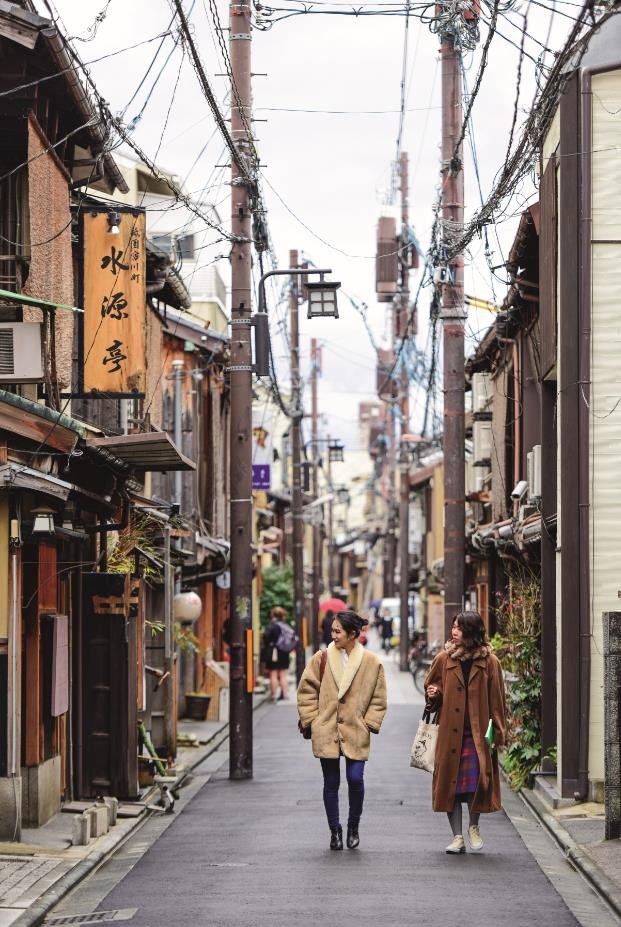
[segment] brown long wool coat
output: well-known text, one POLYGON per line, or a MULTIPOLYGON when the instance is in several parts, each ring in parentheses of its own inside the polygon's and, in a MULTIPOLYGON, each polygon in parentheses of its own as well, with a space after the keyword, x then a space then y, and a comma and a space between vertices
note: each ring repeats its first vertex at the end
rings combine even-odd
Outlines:
POLYGON ((471 811, 485 813, 501 810, 500 786, 497 749, 492 751, 484 737, 491 717, 494 728, 494 743, 496 748, 504 745, 506 734, 506 713, 504 687, 500 663, 493 654, 474 660, 471 667, 467 694, 461 664, 442 651, 434 660, 425 681, 425 687, 436 685, 440 692, 439 728, 432 788, 432 810, 449 812, 453 809, 463 736, 465 709, 467 696, 471 730, 479 762, 480 776, 471 811))
POLYGON ((325 671, 320 685, 321 652, 316 653, 305 668, 297 690, 298 713, 303 728, 311 726, 313 754, 319 758, 337 758, 342 754, 353 760, 367 760, 370 752, 370 732, 378 733, 387 708, 385 677, 382 663, 375 654, 365 651, 361 644, 356 643, 344 669, 338 648, 332 642, 328 647, 325 671))

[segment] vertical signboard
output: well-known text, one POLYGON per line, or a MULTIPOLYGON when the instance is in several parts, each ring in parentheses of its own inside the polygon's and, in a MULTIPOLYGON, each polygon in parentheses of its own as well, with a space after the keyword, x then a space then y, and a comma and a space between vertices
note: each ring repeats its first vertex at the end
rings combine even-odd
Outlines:
POLYGON ((84 342, 83 346, 85 391, 97 390, 109 393, 145 392, 146 299, 145 286, 146 265, 145 214, 140 210, 122 210, 115 206, 114 211, 84 210, 83 217, 84 342))
POLYGON ((273 436, 271 416, 267 415, 264 409, 259 410, 253 410, 252 437, 252 488, 259 490, 269 490, 271 486, 271 471, 273 436))

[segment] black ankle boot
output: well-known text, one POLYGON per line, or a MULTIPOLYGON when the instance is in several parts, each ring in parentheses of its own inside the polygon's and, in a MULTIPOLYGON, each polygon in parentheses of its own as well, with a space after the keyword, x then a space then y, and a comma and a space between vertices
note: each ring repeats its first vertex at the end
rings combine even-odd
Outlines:
POLYGON ((359 837, 358 825, 348 825, 347 832, 347 837, 346 842, 348 849, 354 849, 358 847, 360 842, 359 837))
POLYGON ((330 828, 331 832, 330 849, 333 850, 343 850, 342 827, 339 825, 330 828))

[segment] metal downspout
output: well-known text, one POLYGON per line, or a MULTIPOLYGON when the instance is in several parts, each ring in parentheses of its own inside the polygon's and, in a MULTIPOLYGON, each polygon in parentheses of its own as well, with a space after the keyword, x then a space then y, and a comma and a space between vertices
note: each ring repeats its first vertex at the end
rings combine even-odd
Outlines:
POLYGON ((583 800, 587 799, 589 784, 589 746, 591 650, 590 558, 589 551, 590 523, 589 466, 590 434, 590 404, 591 296, 590 289, 591 267, 591 70, 582 72, 580 105, 581 129, 580 180, 580 273, 579 392, 578 428, 579 468, 579 565, 580 573, 579 596, 579 705, 578 786, 576 798, 583 800))

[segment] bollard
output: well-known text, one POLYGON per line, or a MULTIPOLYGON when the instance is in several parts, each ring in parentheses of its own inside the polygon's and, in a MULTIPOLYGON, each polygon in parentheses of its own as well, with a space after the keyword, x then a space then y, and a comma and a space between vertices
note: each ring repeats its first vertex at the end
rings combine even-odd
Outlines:
POLYGON ((72 816, 72 833, 71 842, 73 846, 87 846, 90 839, 90 817, 85 811, 81 814, 72 816))
POLYGON ((90 819, 90 836, 96 838, 102 836, 107 833, 109 828, 108 823, 108 810, 106 805, 98 805, 88 809, 85 813, 90 819))
POLYGON ((108 810, 108 824, 110 828, 117 824, 118 812, 118 807, 119 803, 117 797, 108 796, 104 796, 101 800, 108 810))

